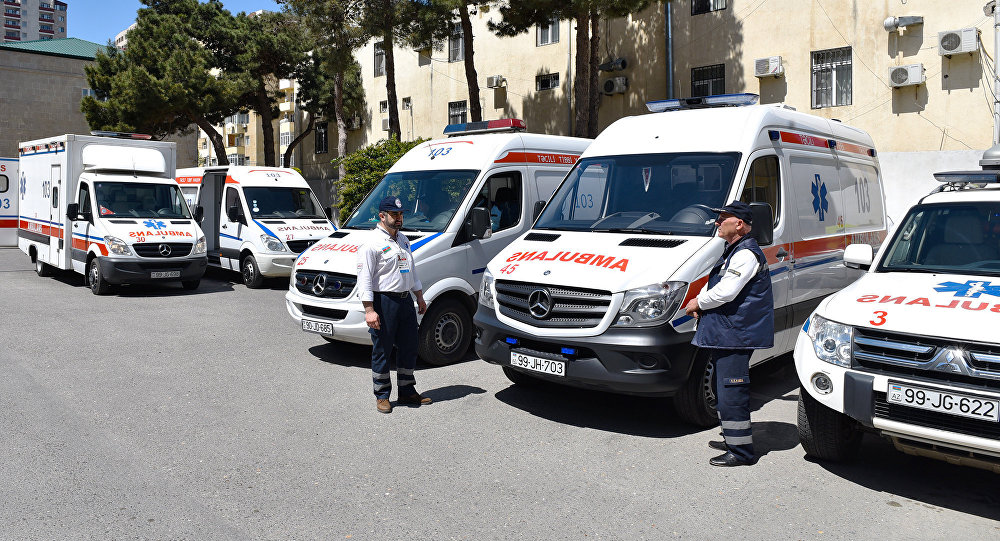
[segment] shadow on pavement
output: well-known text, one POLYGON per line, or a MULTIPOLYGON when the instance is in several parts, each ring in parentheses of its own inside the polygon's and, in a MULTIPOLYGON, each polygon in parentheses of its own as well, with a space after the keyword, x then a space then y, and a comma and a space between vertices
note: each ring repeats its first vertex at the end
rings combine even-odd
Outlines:
POLYGON ((793 449, 799 445, 798 430, 796 424, 777 421, 752 422, 754 449, 759 458, 775 451, 787 451, 793 449))
MULTIPOLYGON (((324 362, 349 367, 357 367, 370 368, 372 345, 361 345, 347 342, 331 341, 325 341, 309 348, 309 352, 317 359, 324 362)), ((453 366, 478 359, 471 347, 468 353, 459 361, 448 366, 453 366)), ((430 365, 418 359, 416 368, 417 372, 439 368, 444 366, 430 365)), ((390 369, 395 371, 395 349, 390 356, 390 369)))
POLYGON ((479 387, 467 385, 450 385, 420 392, 421 394, 432 399, 434 403, 443 402, 460 399, 475 394, 483 394, 488 391, 479 387))

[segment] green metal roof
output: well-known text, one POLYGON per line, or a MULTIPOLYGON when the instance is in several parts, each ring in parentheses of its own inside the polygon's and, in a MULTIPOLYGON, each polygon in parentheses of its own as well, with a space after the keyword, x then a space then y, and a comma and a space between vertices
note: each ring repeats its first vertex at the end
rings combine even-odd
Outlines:
POLYGON ((92 60, 96 57, 96 52, 104 50, 106 46, 76 38, 63 38, 65 39, 38 40, 19 42, 9 42, 0 44, 0 50, 14 50, 31 53, 72 58, 92 60))

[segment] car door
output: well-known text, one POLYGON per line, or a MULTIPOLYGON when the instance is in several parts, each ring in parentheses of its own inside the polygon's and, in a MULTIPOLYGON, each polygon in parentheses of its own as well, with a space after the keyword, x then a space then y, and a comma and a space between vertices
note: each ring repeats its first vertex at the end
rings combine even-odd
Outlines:
POLYGON ((534 198, 530 190, 525 190, 524 181, 524 168, 508 168, 491 171, 476 197, 473 207, 485 208, 490 213, 491 233, 490 238, 466 240, 468 262, 465 273, 470 284, 478 285, 487 263, 530 225, 531 217, 526 213, 530 213, 534 198), (532 195, 530 204, 528 195, 532 195))
POLYGON ((233 186, 227 186, 225 191, 224 204, 219 218, 220 228, 219 239, 221 266, 235 270, 239 270, 239 257, 244 235, 247 229, 246 215, 239 190, 233 186), (236 213, 230 212, 234 209, 236 213), (234 214, 231 219, 230 214, 234 214))

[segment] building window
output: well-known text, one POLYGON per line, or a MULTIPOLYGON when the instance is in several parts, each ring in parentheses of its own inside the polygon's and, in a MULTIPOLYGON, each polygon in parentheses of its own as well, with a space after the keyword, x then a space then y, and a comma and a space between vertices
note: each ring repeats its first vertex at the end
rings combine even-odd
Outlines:
POLYGON ((65 27, 59 27, 59 29, 58 29, 60 33, 65 33, 65 27))
POLYGON ((384 114, 388 112, 388 102, 387 100, 383 100, 379 102, 380 113, 384 114))
POLYGON ((553 18, 548 25, 540 25, 536 27, 536 46, 541 46, 556 43, 559 41, 559 18, 553 18))
POLYGON ((316 123, 315 136, 314 138, 315 142, 315 153, 318 154, 328 153, 328 122, 316 123))
POLYGON ((548 90, 557 88, 559 85, 559 74, 557 73, 540 75, 536 76, 536 91, 548 90))
POLYGON ((385 76, 385 52, 383 48, 383 44, 380 42, 376 42, 374 46, 374 77, 385 76))
POLYGON ((292 132, 282 132, 280 135, 280 146, 287 146, 291 144, 292 140, 292 132))
POLYGON ((692 0, 691 11, 692 15, 704 14, 709 12, 722 10, 726 9, 726 0, 692 0))
POLYGON ((812 108, 819 108, 852 105, 852 51, 850 47, 812 52, 812 108))
POLYGON ((448 45, 449 53, 448 62, 456 62, 464 60, 464 46, 463 39, 464 33, 461 24, 455 24, 448 39, 448 45))
POLYGON ((464 101, 449 102, 448 107, 449 116, 448 117, 448 125, 467 123, 467 101, 463 100, 464 101))
POLYGON ((691 73, 691 97, 707 96, 721 94, 725 93, 725 64, 718 64, 714 65, 692 68, 691 73))
POLYGON ((40 40, 51 40, 54 38, 51 36, 42 35, 41 37, 40 35, 40 40))
POLYGON ((411 97, 405 97, 403 98, 402 99, 402 109, 405 110, 410 110, 412 107, 411 97))

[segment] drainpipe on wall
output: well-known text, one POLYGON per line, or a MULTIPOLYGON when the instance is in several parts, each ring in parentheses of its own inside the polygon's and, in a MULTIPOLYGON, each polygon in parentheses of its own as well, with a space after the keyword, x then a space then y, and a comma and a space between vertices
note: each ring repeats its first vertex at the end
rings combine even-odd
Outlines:
POLYGON ((574 132, 573 98, 575 94, 573 86, 574 85, 573 56, 572 45, 576 36, 572 36, 573 24, 574 20, 570 19, 568 22, 567 43, 568 47, 567 66, 567 73, 568 89, 567 94, 568 116, 568 121, 569 129, 567 135, 572 136, 574 132))
POLYGON ((672 25, 671 8, 672 2, 664 2, 664 12, 666 31, 666 99, 674 99, 673 90, 674 85, 673 46, 672 25))

